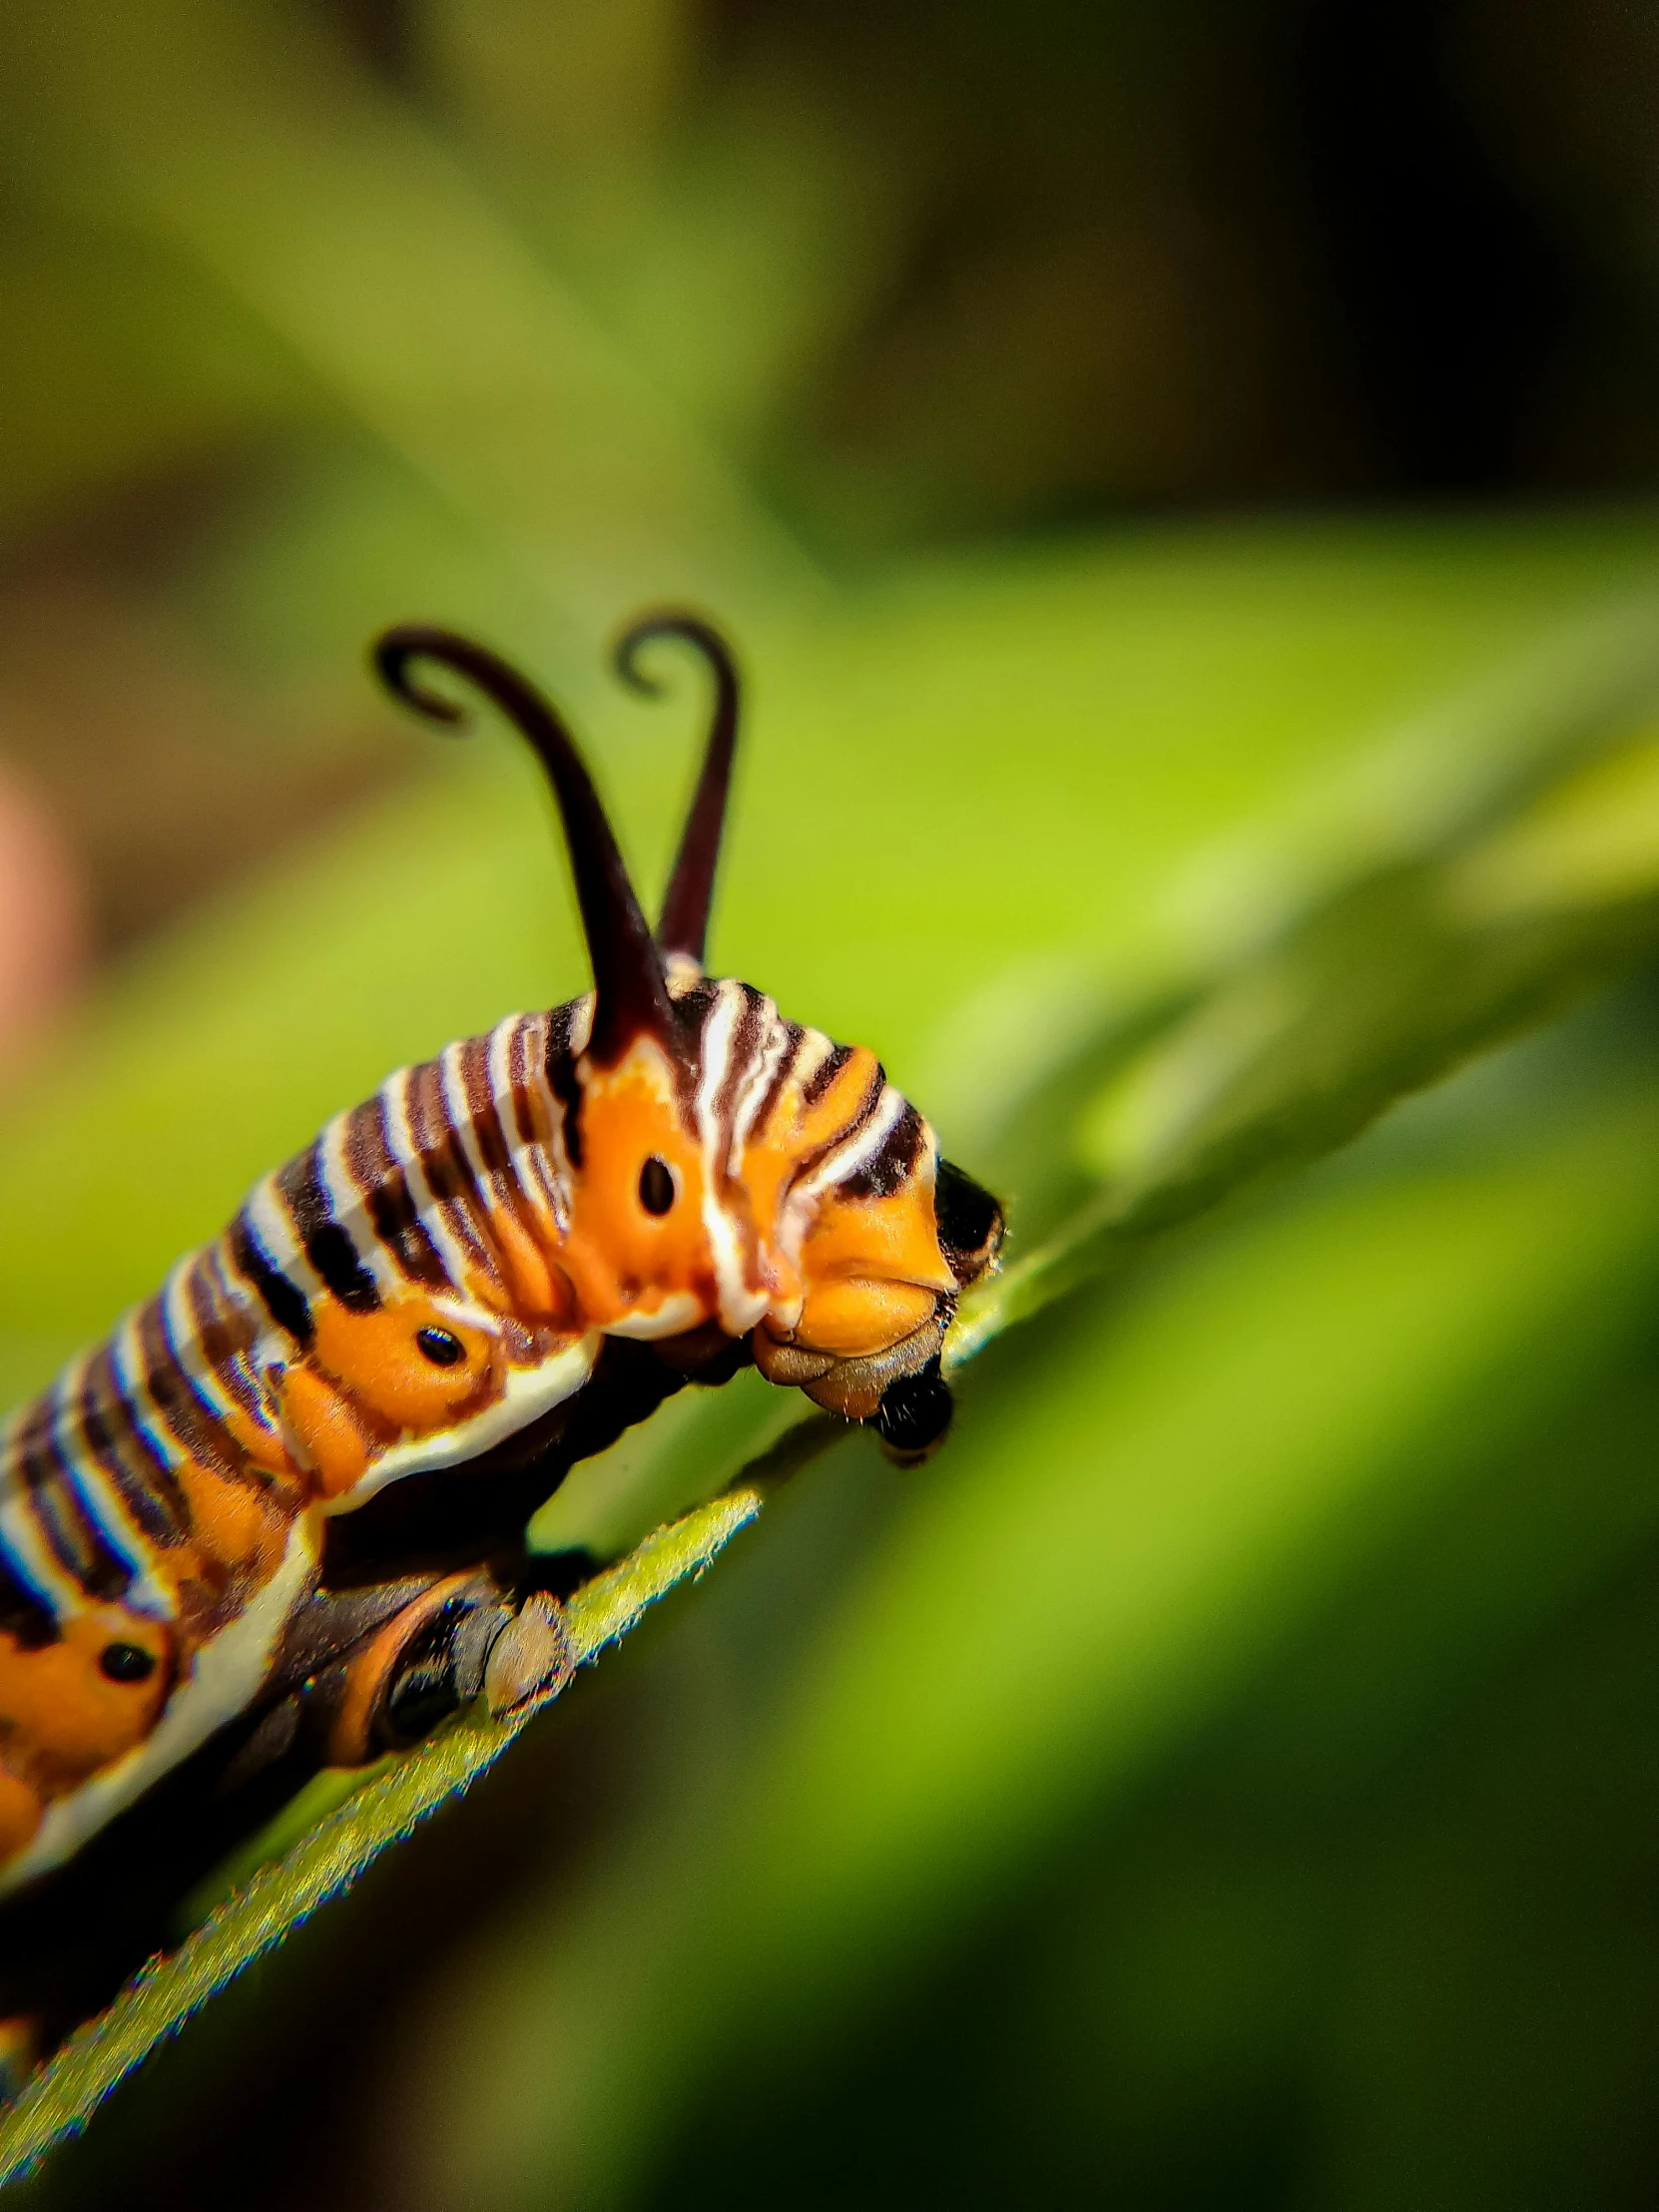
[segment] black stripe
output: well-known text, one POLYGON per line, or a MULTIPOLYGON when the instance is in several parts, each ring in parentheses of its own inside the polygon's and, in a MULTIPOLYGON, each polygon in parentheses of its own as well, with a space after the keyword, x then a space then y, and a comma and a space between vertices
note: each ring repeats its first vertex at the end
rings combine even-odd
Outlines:
POLYGON ((0 1631, 13 1637, 23 1649, 36 1649, 58 1640, 60 1632, 54 1615, 7 1550, 4 1539, 0 1536, 0 1631))
POLYGON ((583 1137, 581 1121, 582 1091, 577 1075, 574 1055, 564 1046, 555 1047, 550 1039, 546 1063, 547 1082, 560 1112, 563 1142, 566 1158, 573 1169, 581 1168, 583 1155, 583 1137))
POLYGON ((111 1546, 74 1487, 71 1468, 55 1434, 56 1386, 52 1391, 29 1408, 20 1427, 15 1445, 17 1464, 27 1489, 26 1503, 54 1557, 86 1594, 105 1603, 123 1596, 132 1584, 132 1568, 111 1546))
POLYGON ((132 1568, 111 1549, 75 1491, 65 1470, 31 1490, 31 1503, 50 1548, 89 1596, 100 1602, 114 1602, 127 1594, 133 1580, 132 1568))
POLYGON ((544 1205, 559 1217, 563 1200, 550 1144, 551 1104, 544 1089, 548 1039, 556 1030, 568 1035, 569 1007, 544 1015, 519 1017, 513 1025, 508 1060, 512 1123, 518 1137, 514 1152, 528 1152, 527 1159, 513 1158, 511 1172, 527 1208, 529 1226, 534 1237, 544 1205))
POLYGON ((839 1195, 848 1198, 885 1198, 891 1196, 911 1177, 925 1147, 925 1124, 913 1106, 906 1103, 900 1116, 872 1157, 851 1175, 836 1185, 839 1195))
POLYGON ((441 1062, 421 1063, 405 1074, 405 1115, 433 1201, 447 1208, 448 1227, 462 1240, 477 1263, 491 1275, 499 1272, 483 1225, 487 1212, 460 1139, 450 1116, 441 1062))
POLYGON ((315 1334, 307 1302, 297 1286, 272 1262, 244 1212, 239 1214, 230 1231, 230 1247, 236 1266, 260 1297, 275 1324, 292 1338, 302 1348, 308 1348, 315 1334))
POLYGON ((191 1530, 188 1502, 175 1474, 142 1429, 138 1412, 128 1399, 107 1347, 89 1361, 83 1383, 80 1407, 82 1429, 94 1461, 110 1479, 141 1532, 153 1543, 167 1547, 183 1540, 191 1530))
POLYGON ((729 1154, 733 1131, 736 1101, 742 1086, 750 1073, 762 1033, 762 995, 747 985, 743 985, 744 999, 734 1030, 728 1054, 727 1069, 720 1091, 711 1105, 716 1128, 721 1132, 720 1159, 724 1161, 729 1154))
POLYGON ((534 1243, 538 1226, 535 1204, 518 1173, 503 1120, 503 1103, 493 1092, 491 1075, 493 1036, 489 1034, 469 1040, 462 1049, 462 1075, 470 1125, 488 1178, 490 1191, 500 1207, 534 1243))
POLYGON ((153 1299, 138 1313, 137 1324, 147 1388, 165 1423, 187 1454, 202 1466, 237 1480, 253 1473, 266 1485, 274 1479, 269 1470, 258 1468, 248 1452, 229 1431, 181 1362, 161 1299, 153 1299))
POLYGON ((217 1248, 209 1248, 187 1269, 186 1286, 201 1352, 218 1380, 252 1420, 269 1429, 270 1423, 253 1365, 255 1333, 250 1317, 234 1296, 223 1270, 217 1248))
POLYGON ((808 1106, 815 1104, 825 1095, 853 1055, 851 1048, 835 1044, 810 1077, 803 1090, 804 1103, 808 1106))
POLYGON ((335 1218, 321 1165, 321 1140, 277 1172, 275 1184, 286 1206, 307 1260, 328 1291, 348 1310, 363 1312, 377 1311, 381 1302, 374 1278, 366 1268, 346 1228, 335 1218))
POLYGON ((461 1049, 461 1073, 469 1120, 484 1168, 509 1204, 517 1193, 508 1145, 490 1083, 491 1038, 487 1036, 470 1038, 461 1049))
POLYGON ((885 1087, 885 1073, 880 1063, 876 1063, 869 1083, 854 1113, 826 1140, 796 1162, 789 1179, 790 1189, 815 1172, 833 1153, 851 1141, 876 1110, 885 1087))
POLYGON ((400 1177, 369 1192, 366 1199, 371 1224, 380 1239, 392 1252, 406 1278, 435 1289, 451 1288, 446 1268, 426 1230, 405 1181, 400 1177))
POLYGON ((403 1171, 391 1149, 384 1096, 378 1095, 348 1115, 342 1149, 348 1171, 365 1204, 371 1227, 406 1279, 439 1290, 452 1288, 440 1256, 422 1222, 403 1171))
MULTIPOLYGON (((699 978, 672 1004, 678 1049, 672 1054, 680 1108, 689 1128, 694 1127, 697 1096, 703 1073, 703 1038, 708 1020, 719 999, 719 985, 705 978, 699 978)), ((745 995, 744 1013, 740 1015, 728 1064, 729 1072, 738 1062, 738 1041, 752 1009, 758 1005, 760 995, 749 986, 739 984, 745 995)))
POLYGON ((785 1024, 788 1040, 766 1092, 751 1123, 751 1140, 762 1140, 796 1064, 806 1032, 801 1025, 790 1022, 785 1024))

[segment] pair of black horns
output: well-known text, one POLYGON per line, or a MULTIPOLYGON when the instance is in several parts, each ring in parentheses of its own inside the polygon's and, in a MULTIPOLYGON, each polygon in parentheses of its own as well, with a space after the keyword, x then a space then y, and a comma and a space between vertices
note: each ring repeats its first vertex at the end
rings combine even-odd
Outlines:
POLYGON ((554 707, 526 678, 486 647, 437 625, 407 624, 389 629, 373 646, 373 664, 390 693, 432 721, 454 726, 467 720, 461 706, 415 680, 413 666, 425 661, 462 677, 493 703, 533 747, 548 774, 563 822, 595 981, 596 1009, 589 1051, 599 1064, 613 1064, 642 1031, 669 1043, 674 1026, 666 979, 665 956, 681 952, 702 963, 731 775, 739 712, 739 681, 733 656, 716 629, 695 614, 669 610, 647 613, 628 626, 615 647, 615 668, 632 689, 656 696, 663 687, 642 669, 640 655, 652 642, 674 638, 694 647, 713 673, 715 698, 703 765, 655 937, 647 923, 600 800, 574 739, 554 707))

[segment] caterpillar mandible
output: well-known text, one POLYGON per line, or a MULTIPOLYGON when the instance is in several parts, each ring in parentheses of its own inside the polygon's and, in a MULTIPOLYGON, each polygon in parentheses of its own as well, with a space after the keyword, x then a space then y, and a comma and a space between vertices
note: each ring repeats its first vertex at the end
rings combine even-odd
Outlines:
POLYGON ((716 630, 677 611, 642 617, 617 646, 618 673, 643 691, 642 648, 676 639, 706 662, 715 694, 705 756, 657 931, 649 927, 577 744, 549 700, 487 648, 435 626, 393 628, 372 656, 389 692, 427 719, 457 725, 464 710, 424 673, 437 670, 491 702, 540 757, 561 817, 593 973, 593 991, 553 1010, 514 1015, 388 1081, 256 1187, 221 1238, 177 1263, 163 1288, 0 1431, 0 2009, 47 2038, 100 2001, 156 1940, 163 1910, 232 1834, 320 1764, 352 1765, 418 1739, 470 1697, 506 1712, 570 1671, 559 1606, 521 1542, 525 1519, 566 1473, 689 1381, 722 1382, 744 1365, 878 1432, 896 1457, 920 1456, 949 1422, 939 1347, 959 1293, 994 1265, 1003 1225, 997 1201, 938 1157, 933 1133, 869 1053, 789 1020, 751 984, 706 976, 702 963, 740 715, 738 671, 716 630))

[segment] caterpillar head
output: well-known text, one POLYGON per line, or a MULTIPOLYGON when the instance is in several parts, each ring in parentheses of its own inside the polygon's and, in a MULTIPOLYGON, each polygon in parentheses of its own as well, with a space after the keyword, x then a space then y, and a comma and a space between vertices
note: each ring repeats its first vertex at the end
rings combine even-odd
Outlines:
POLYGON ((562 1179, 568 1214, 556 1257, 587 1323, 609 1334, 654 1340, 692 1369, 710 1347, 746 1341, 764 1375, 852 1419, 873 1421, 895 1456, 918 1457, 943 1435, 951 1411, 939 1352, 959 1292, 994 1266, 1003 1223, 995 1200, 939 1157, 929 1126, 886 1082, 875 1056, 785 1020, 769 998, 740 981, 708 979, 702 963, 735 743, 739 693, 734 661, 720 636, 695 616, 659 613, 633 624, 617 648, 618 670, 637 689, 656 691, 638 656, 649 641, 671 636, 695 647, 713 672, 716 703, 702 771, 657 932, 647 924, 591 779, 563 722, 532 685, 483 647, 439 629, 406 625, 385 635, 375 655, 388 687, 435 720, 459 721, 455 705, 411 681, 410 663, 429 659, 468 678, 517 725, 545 764, 562 815, 596 983, 547 1073, 564 1109, 562 1179))

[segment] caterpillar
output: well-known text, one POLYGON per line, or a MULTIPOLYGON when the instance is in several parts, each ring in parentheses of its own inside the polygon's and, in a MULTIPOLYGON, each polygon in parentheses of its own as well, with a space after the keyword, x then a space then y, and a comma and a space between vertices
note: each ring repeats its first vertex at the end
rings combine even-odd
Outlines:
POLYGON ((649 927, 583 757, 560 714, 527 679, 485 647, 437 626, 401 625, 378 639, 372 661, 390 694, 429 722, 464 724, 455 681, 495 707, 540 757, 561 819, 594 980, 589 994, 553 1009, 513 1015, 390 1079, 255 1188, 221 1237, 178 1262, 162 1288, 0 1429, 0 2009, 37 2050, 104 2000, 160 1937, 168 1908, 235 1835, 321 1765, 357 1765, 418 1740, 473 1697, 503 1714, 558 1687, 572 1666, 556 1587, 522 1541, 525 1519, 568 1471, 689 1382, 720 1382, 744 1366, 878 1433, 894 1458, 916 1459, 941 1437, 952 1409, 939 1350, 959 1293, 996 1265, 1003 1215, 991 1195, 939 1158, 933 1132, 870 1053, 785 1018, 763 991, 702 964, 741 712, 737 665, 718 631, 675 610, 636 620, 615 650, 620 677, 652 693, 642 649, 675 640, 706 663, 714 698, 703 762, 657 929, 649 927))

